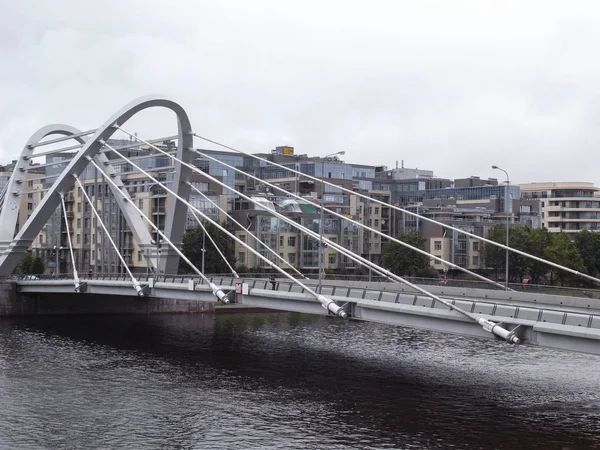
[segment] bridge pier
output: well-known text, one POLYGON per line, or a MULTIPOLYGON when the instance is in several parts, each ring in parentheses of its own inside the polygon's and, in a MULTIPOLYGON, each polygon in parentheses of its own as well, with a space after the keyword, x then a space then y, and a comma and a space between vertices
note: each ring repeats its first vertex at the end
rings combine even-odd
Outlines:
POLYGON ((15 316, 64 315, 137 314, 141 315, 158 314, 180 314, 215 313, 215 302, 166 298, 112 295, 95 295, 52 293, 18 293, 16 282, 0 281, 0 317, 15 316))

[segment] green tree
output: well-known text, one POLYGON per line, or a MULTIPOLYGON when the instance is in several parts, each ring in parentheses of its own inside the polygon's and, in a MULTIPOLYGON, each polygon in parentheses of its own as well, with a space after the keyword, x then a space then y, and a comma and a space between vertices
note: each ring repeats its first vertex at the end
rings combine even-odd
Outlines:
POLYGON ((22 274, 27 275, 33 274, 32 270, 32 266, 34 258, 32 254, 28 252, 23 258, 21 261, 20 266, 22 274))
MULTIPOLYGON (((552 243, 552 234, 547 229, 544 228, 540 229, 531 229, 529 236, 530 241, 529 248, 529 253, 540 258, 546 259, 546 250, 552 243)), ((545 263, 529 259, 529 274, 531 278, 531 282, 534 284, 539 284, 549 271, 549 266, 545 263)))
POLYGON ((39 256, 34 256, 31 265, 31 274, 38 275, 43 274, 45 270, 45 267, 43 261, 39 256))
POLYGON ((415 273, 416 278, 417 277, 424 278, 439 278, 439 274, 437 270, 435 268, 428 264, 428 266, 423 268, 415 273))
MULTIPOLYGON (((551 245, 546 248, 544 253, 547 259, 557 264, 568 267, 575 270, 582 271, 584 270, 583 260, 573 241, 569 238, 566 233, 552 233, 551 245)), ((561 285, 564 285, 565 279, 569 278, 564 270, 551 268, 551 280, 553 283, 556 278, 560 279, 561 285)))
MULTIPOLYGON (((492 244, 485 244, 483 247, 483 253, 486 267, 495 269, 497 277, 500 272, 505 270, 505 250, 492 244)), ((492 241, 499 243, 504 244, 506 240, 506 227, 502 224, 496 224, 489 229, 486 238, 492 241)))
MULTIPOLYGON (((194 264, 194 266, 201 270, 202 266, 202 256, 203 240, 204 233, 201 227, 197 227, 188 230, 184 233, 182 251, 187 258, 194 264)), ((209 222, 202 222, 207 232, 212 238, 231 266, 235 267, 235 249, 234 240, 224 232, 209 222)), ((215 249, 210 239, 206 236, 205 243, 205 271, 207 274, 214 273, 224 273, 229 272, 229 268, 215 249)), ((179 273, 192 273, 193 271, 184 260, 180 260, 179 273)), ((233 230, 229 223, 224 222, 220 225, 232 232, 233 230)))
MULTIPOLYGON (((393 242, 387 242, 382 249, 382 266, 387 269, 398 275, 416 276, 426 270, 430 265, 430 259, 423 255, 400 244, 393 242)), ((417 231, 410 233, 401 233, 396 238, 411 245, 420 249, 424 250, 426 241, 417 231)))
MULTIPOLYGON (((517 226, 509 229, 509 247, 528 253, 530 253, 531 241, 530 237, 531 229, 530 227, 517 226)), ((531 259, 513 252, 509 252, 509 280, 520 282, 528 272, 529 270, 531 259)), ((505 253, 505 249, 501 251, 505 253)))
POLYGON ((588 275, 595 276, 600 272, 600 233, 583 230, 575 235, 574 240, 575 247, 577 248, 582 258, 583 264, 588 275))

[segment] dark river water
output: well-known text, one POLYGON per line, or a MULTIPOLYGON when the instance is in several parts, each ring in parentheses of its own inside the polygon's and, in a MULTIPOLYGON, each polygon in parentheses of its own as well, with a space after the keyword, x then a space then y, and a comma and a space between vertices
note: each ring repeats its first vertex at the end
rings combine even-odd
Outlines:
POLYGON ((306 315, 281 313, 142 317, 124 316, 0 319, 0 448, 23 449, 167 448, 226 449, 298 448, 303 449, 577 449, 600 448, 600 357, 535 348, 368 323, 348 322, 306 315))

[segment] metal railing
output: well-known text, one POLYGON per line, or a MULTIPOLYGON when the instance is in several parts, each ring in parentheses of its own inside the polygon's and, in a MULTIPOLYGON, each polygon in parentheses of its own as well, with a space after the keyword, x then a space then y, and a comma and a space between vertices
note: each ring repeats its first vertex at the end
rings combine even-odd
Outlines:
MULTIPOLYGON (((594 299, 600 299, 600 289, 594 289, 545 285, 510 283, 509 287, 519 292, 578 297, 594 299)), ((452 279, 407 277, 406 280, 414 284, 425 286, 443 286, 461 288, 493 290, 501 291, 495 287, 480 281, 452 279)), ((218 285, 234 286, 236 282, 250 283, 252 288, 258 283, 270 286, 270 278, 275 274, 269 273, 247 273, 240 274, 240 278, 234 278, 229 274, 218 274, 208 275, 209 279, 218 285)), ((186 283, 190 280, 195 280, 201 284, 205 283, 198 275, 188 274, 161 274, 156 277, 153 273, 147 274, 134 274, 141 283, 151 281, 169 283, 186 283)), ((58 275, 21 275, 10 277, 16 280, 30 280, 73 279, 72 273, 62 273, 58 275)), ((130 280, 128 274, 102 274, 82 275, 81 279, 88 279, 114 281, 125 281, 130 280)), ((369 275, 328 275, 325 281, 350 281, 369 282, 369 275)), ((382 277, 372 276, 370 282, 374 283, 390 281, 382 277)), ((281 278, 277 278, 277 283, 282 283, 281 278)), ((390 283, 390 285, 396 284, 401 287, 401 283, 390 283)), ((313 275, 315 282, 317 276, 313 275)), ((293 285, 295 283, 284 281, 293 285)))

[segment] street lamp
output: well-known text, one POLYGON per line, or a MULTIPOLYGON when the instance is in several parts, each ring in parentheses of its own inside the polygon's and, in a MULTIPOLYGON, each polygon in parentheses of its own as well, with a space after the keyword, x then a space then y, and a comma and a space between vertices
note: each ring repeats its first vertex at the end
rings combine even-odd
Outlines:
MULTIPOLYGON (((321 287, 323 276, 324 259, 323 236, 324 207, 324 201, 325 185, 322 179, 322 189, 320 201, 320 211, 319 234, 319 240, 318 271, 319 271, 318 278, 318 292, 321 293, 321 287)), ((324 179, 324 164, 327 159, 337 155, 344 155, 345 151, 341 151, 337 152, 327 155, 321 159, 321 175, 324 179)))
POLYGON ((60 259, 59 261, 60 256, 60 252, 63 248, 62 246, 58 246, 54 245, 53 250, 54 248, 55 258, 55 276, 58 277, 60 273, 60 259))
POLYGON ((151 240, 151 244, 157 245, 156 246, 156 258, 155 275, 154 277, 156 281, 158 279, 159 269, 160 257, 162 240, 158 236, 158 232, 156 240, 151 240))
MULTIPOLYGON (((157 279, 159 273, 160 251, 162 240, 158 231, 160 230, 161 196, 165 192, 161 184, 161 178, 167 176, 168 172, 158 172, 156 176, 159 181, 149 184, 148 189, 151 199, 157 198, 154 206, 155 208, 155 225, 157 229, 155 232, 155 239, 150 242, 156 245, 156 257, 155 278, 157 279), (156 193, 152 192, 156 187, 156 193)), ((162 182, 166 184, 166 179, 162 182)), ((165 199, 165 208, 166 206, 166 197, 165 199)))
POLYGON ((507 179, 506 182, 505 205, 506 219, 506 231, 505 244, 507 248, 506 250, 505 273, 505 290, 509 290, 509 252, 508 248, 509 244, 509 198, 509 191, 510 179, 509 175, 507 171, 493 164, 492 169, 499 170, 505 173, 507 179))

